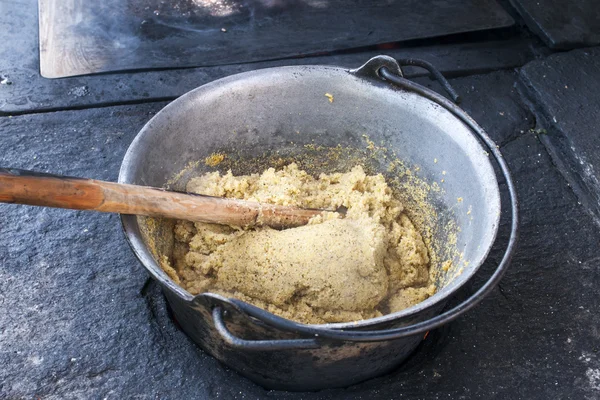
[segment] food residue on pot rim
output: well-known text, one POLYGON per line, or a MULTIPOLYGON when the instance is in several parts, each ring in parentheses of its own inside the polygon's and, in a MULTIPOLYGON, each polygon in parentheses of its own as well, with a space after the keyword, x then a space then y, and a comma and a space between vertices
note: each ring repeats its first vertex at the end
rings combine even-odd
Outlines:
POLYGON ((205 165, 209 166, 214 167, 220 164, 225 159, 226 155, 223 153, 212 153, 211 155, 205 158, 205 165))

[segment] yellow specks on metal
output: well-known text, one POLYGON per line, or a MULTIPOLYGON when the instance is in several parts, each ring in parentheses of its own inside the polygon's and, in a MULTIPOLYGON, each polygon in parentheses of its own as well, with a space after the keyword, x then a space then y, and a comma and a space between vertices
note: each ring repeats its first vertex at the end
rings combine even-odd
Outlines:
POLYGON ((450 260, 446 260, 442 265, 442 270, 446 272, 452 267, 452 261, 450 260))
POLYGON ((205 165, 209 166, 214 167, 220 164, 225 159, 226 155, 223 153, 213 153, 204 159, 206 160, 204 161, 205 165))

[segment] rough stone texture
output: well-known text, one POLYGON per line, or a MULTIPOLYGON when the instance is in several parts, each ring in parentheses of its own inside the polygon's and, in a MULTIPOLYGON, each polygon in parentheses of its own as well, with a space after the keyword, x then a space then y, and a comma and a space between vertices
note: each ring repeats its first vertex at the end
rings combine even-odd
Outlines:
MULTIPOLYGON (((307 393, 268 392, 234 373, 200 351, 181 333, 170 319, 162 296, 128 249, 115 216, 12 205, 0 205, 0 363, 0 398, 137 398, 261 399, 484 398, 539 399, 556 398, 596 399, 600 397, 600 323, 598 287, 600 283, 600 234, 534 134, 520 129, 529 125, 518 118, 529 115, 513 92, 514 75, 508 72, 454 80, 458 89, 474 87, 471 98, 465 95, 465 105, 497 141, 508 143, 502 148, 514 174, 521 202, 522 225, 520 247, 502 284, 483 303, 450 325, 430 333, 417 353, 395 372, 346 389, 307 393), (505 116, 496 115, 495 106, 506 111, 505 116)), ((144 122, 162 105, 150 104, 0 118, 0 148, 4 149, 3 165, 114 180, 125 149, 144 122)), ((500 255, 498 246, 483 269, 490 272, 500 255)), ((481 275, 458 296, 468 296, 483 279, 481 275)))
POLYGON ((600 44, 600 11, 597 0, 580 0, 574 1, 552 0, 511 0, 511 2, 522 16, 529 28, 540 36, 550 47, 560 49, 570 49, 583 46, 590 46, 600 44))
MULTIPOLYGON (((224 369, 212 358, 198 351, 168 318, 162 298, 128 247, 116 215, 7 205, 0 205, 0 308, 0 398, 131 398, 137 395, 142 397, 181 398, 184 393, 202 398, 230 397, 241 392, 262 391, 243 379, 234 388, 222 384, 225 380, 238 380, 237 375, 224 369)), ((14 167, 111 180, 116 180, 119 166, 125 150, 139 129, 164 103, 144 106, 101 109, 0 119, 0 146, 3 150, 3 164, 14 167)))
MULTIPOLYGON (((173 99, 196 87, 221 77, 249 70, 280 65, 307 64, 322 64, 358 67, 371 57, 383 53, 399 58, 418 57, 431 62, 447 75, 473 73, 521 66, 532 59, 537 44, 528 39, 502 40, 417 47, 408 47, 401 49, 375 50, 331 56, 311 57, 258 63, 213 67, 111 74, 49 80, 41 77, 39 72, 37 0, 24 0, 18 3, 6 0, 0 0, 0 30, 5 34, 0 42, 0 75, 7 76, 12 85, 0 84, 0 115, 84 107, 94 105, 111 105, 173 99)), ((406 68, 407 76, 417 76, 427 74, 422 69, 406 68)))
MULTIPOLYGON (((499 71, 492 73, 452 79, 451 84, 461 97, 460 106, 465 110, 493 137, 497 144, 502 145, 527 132, 536 123, 533 115, 523 103, 522 99, 516 87, 518 76, 514 71, 499 71)), ((447 96, 447 94, 439 84, 426 78, 418 78, 417 82, 447 96)))
POLYGON ((546 129, 547 134, 542 135, 542 140, 553 156, 554 161, 561 169, 576 192, 580 201, 589 209, 596 221, 600 226, 600 82, 599 78, 600 64, 600 48, 591 48, 553 55, 544 60, 532 62, 521 69, 520 74, 524 89, 538 114, 538 129, 546 129))

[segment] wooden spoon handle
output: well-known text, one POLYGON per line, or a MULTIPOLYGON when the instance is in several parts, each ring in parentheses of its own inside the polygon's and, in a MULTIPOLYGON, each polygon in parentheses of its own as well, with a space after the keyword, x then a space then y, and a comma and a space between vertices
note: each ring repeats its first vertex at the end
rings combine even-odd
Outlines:
POLYGON ((305 225, 314 216, 319 214, 323 211, 280 206, 240 200, 168 191, 156 188, 87 179, 53 175, 21 170, 0 168, 0 202, 52 207, 160 217, 237 226, 267 225, 276 228, 281 228, 305 225))

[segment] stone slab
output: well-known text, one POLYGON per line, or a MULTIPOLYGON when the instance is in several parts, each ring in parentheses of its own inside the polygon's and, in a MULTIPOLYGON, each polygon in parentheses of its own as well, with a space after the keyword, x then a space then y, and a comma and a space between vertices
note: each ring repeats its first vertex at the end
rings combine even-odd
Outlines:
MULTIPOLYGON (((0 73, 10 84, 0 84, 0 115, 10 115, 34 112, 167 100, 173 99, 198 86, 225 76, 255 69, 282 65, 315 64, 338 65, 348 67, 357 67, 373 56, 383 53, 399 58, 422 58, 432 63, 445 74, 451 76, 487 72, 492 70, 518 67, 533 59, 538 44, 528 39, 498 39, 482 42, 453 43, 383 50, 366 50, 355 53, 338 54, 333 56, 320 56, 225 66, 96 75, 51 80, 41 77, 39 70, 38 36, 36 0, 24 0, 18 3, 0 0, 0 29, 5 33, 4 40, 0 41, 0 73)), ((413 77, 427 75, 422 69, 406 68, 407 76, 413 77)))
POLYGON ((588 208, 596 221, 600 226, 600 129, 598 123, 600 116, 600 49, 592 48, 553 55, 543 60, 532 62, 521 69, 520 74, 524 90, 530 99, 538 117, 538 129, 544 129, 548 133, 541 136, 551 153, 556 164, 560 166, 561 170, 578 195, 579 200, 588 208))
POLYGON ((552 0, 509 0, 521 15, 530 29, 537 34, 551 47, 557 49, 570 49, 585 46, 591 46, 600 44, 600 11, 597 0, 580 0, 574 1, 552 0))
MULTIPOLYGON (((594 399, 600 397, 600 324, 598 288, 600 284, 599 230, 591 221, 535 134, 528 132, 513 137, 516 121, 500 118, 487 110, 494 104, 500 104, 514 116, 527 115, 511 92, 514 75, 502 73, 462 80, 461 87, 475 87, 475 96, 465 105, 498 142, 507 137, 503 152, 514 174, 521 202, 522 225, 520 245, 512 266, 498 288, 483 303, 453 323, 430 334, 415 355, 394 373, 345 389, 306 393, 269 392, 232 372, 196 348, 169 318, 162 295, 128 249, 115 216, 0 204, 0 357, 0 398, 151 398, 246 399, 497 398, 535 399, 558 398, 594 399), (491 93, 505 100, 484 101, 484 93, 491 93)), ((6 149, 2 164, 14 167, 115 180, 123 153, 138 130, 163 104, 146 104, 0 118, 0 148, 6 149)), ((471 294, 482 279, 481 275, 460 293, 461 298, 471 294)), ((483 269, 489 272, 500 255, 498 246, 483 269)))

